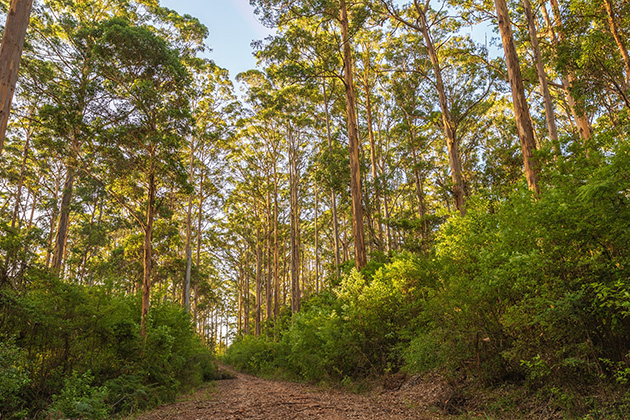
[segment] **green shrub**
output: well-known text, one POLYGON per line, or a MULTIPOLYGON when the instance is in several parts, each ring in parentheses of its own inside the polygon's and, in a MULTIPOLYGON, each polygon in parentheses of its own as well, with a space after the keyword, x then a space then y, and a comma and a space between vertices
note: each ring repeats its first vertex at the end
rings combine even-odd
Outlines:
POLYGON ((249 335, 248 336, 240 337, 228 348, 224 361, 242 371, 250 373, 271 374, 277 373, 279 368, 283 365, 283 356, 282 345, 271 340, 266 337, 256 337, 249 335))
POLYGON ((53 419, 82 419, 99 420, 108 418, 108 405, 106 400, 108 392, 107 387, 96 387, 92 386, 94 379, 89 370, 80 376, 75 370, 70 377, 64 380, 64 385, 59 394, 53 395, 53 401, 48 412, 49 417, 53 419))
POLYGON ((48 412, 59 418, 77 416, 98 418, 119 413, 128 414, 136 410, 143 410, 174 399, 176 395, 217 376, 214 358, 195 333, 189 316, 177 303, 154 303, 151 309, 147 330, 146 342, 139 336, 140 296, 116 296, 105 288, 96 287, 88 288, 62 282, 43 273, 31 273, 28 291, 20 294, 9 290, 0 290, 0 313, 4 314, 3 328, 8 334, 21 335, 19 340, 0 341, 0 415, 4 418, 34 417, 37 413, 48 412), (105 411, 104 401, 110 409, 105 411))
POLYGON ((26 356, 24 350, 17 346, 14 339, 10 339, 0 341, 0 418, 16 419, 24 417, 27 412, 23 392, 31 382, 26 362, 26 356))

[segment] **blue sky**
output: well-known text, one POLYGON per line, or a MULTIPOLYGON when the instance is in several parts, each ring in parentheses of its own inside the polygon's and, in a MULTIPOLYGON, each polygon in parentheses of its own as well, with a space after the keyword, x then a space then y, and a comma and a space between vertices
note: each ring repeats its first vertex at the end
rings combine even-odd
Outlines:
POLYGON ((259 23, 253 13, 253 9, 248 0, 160 0, 161 4, 167 8, 175 10, 181 14, 189 14, 196 17, 209 28, 210 35, 206 42, 213 50, 206 55, 215 61, 218 66, 229 69, 232 80, 239 73, 255 67, 255 62, 250 45, 252 41, 263 39, 272 32, 259 23))

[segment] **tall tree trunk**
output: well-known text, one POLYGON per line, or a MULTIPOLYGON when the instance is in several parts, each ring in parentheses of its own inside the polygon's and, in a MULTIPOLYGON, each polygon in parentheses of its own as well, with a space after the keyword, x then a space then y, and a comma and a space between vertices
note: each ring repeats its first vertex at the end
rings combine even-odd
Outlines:
POLYGON ((31 207, 31 211, 29 219, 27 226, 27 232, 31 232, 30 231, 33 225, 33 222, 35 211, 37 207, 38 197, 39 199, 37 190, 34 190, 33 193, 32 203, 31 207))
POLYGON ((157 192, 155 174, 156 167, 154 158, 152 155, 148 176, 148 200, 146 214, 146 220, 144 228, 143 261, 143 277, 142 300, 140 336, 146 341, 146 335, 147 321, 150 304, 150 295, 152 271, 152 238, 154 221, 156 193, 157 192))
POLYGON ((26 165, 28 160, 28 156, 30 148, 30 143, 32 132, 30 125, 27 130, 22 162, 20 172, 20 177, 18 183, 15 201, 14 209, 11 222, 11 228, 14 229, 18 218, 19 210, 21 202, 21 197, 24 181, 26 170, 26 165))
POLYGON ((560 154, 558 139, 558 135, 554 109, 552 100, 549 89, 547 76, 542 59, 538 39, 538 35, 530 0, 522 0, 526 17, 530 39, 540 85, 545 107, 545 114, 549 137, 554 149, 556 156, 560 154))
POLYGON ((420 7, 416 7, 420 16, 420 27, 429 55, 435 76, 435 83, 442 112, 442 123, 444 126, 444 134, 448 151, 449 163, 451 167, 451 177, 453 184, 453 198, 455 201, 455 206, 462 216, 466 216, 466 197, 464 185, 464 179, 462 175, 462 164, 459 155, 459 148, 453 127, 453 122, 451 118, 451 113, 446 96, 446 92, 442 78, 442 71, 439 58, 429 31, 429 27, 427 22, 426 11, 420 7))
POLYGON ((345 0, 340 0, 340 21, 343 46, 344 78, 349 145, 351 180, 352 210, 353 214, 353 228, 355 248, 355 256, 356 268, 360 271, 367 263, 364 233, 363 211, 360 167, 359 144, 356 109, 356 98, 354 90, 353 77, 353 70, 349 31, 349 25, 347 9, 345 0))
MULTIPOLYGON (((382 185, 382 190, 384 193, 382 197, 383 205, 384 216, 386 221, 385 228, 385 248, 388 253, 391 249, 391 229, 389 221, 390 214, 389 213, 389 207, 387 190, 386 185, 382 185)), ((383 151, 383 142, 381 134, 383 130, 380 119, 379 121, 378 128, 378 139, 379 149, 383 151)), ((383 173, 383 169, 385 166, 385 157, 383 153, 380 157, 380 175, 383 180, 385 180, 383 173)))
POLYGON ((245 335, 250 335, 250 284, 249 263, 249 259, 250 251, 249 246, 246 255, 245 265, 243 271, 244 275, 243 282, 243 297, 244 319, 244 331, 245 335))
POLYGON ((241 335, 243 331, 244 315, 243 317, 244 307, 244 286, 243 286, 245 277, 242 265, 242 261, 240 266, 239 273, 237 281, 238 295, 238 310, 237 331, 237 335, 241 335))
POLYGON ((434 72, 442 116, 443 128, 447 143, 453 188, 453 195, 456 207, 462 216, 466 215, 465 198, 465 191, 458 143, 455 134, 454 129, 442 76, 440 64, 436 49, 430 33, 426 16, 426 10, 419 5, 417 1, 415 3, 419 16, 420 29, 431 61, 434 72))
POLYGON ((422 182, 418 168, 416 149, 412 146, 411 150, 412 154, 413 166, 413 171, 416 189, 416 193, 418 201, 418 215, 420 220, 422 224, 422 231, 423 239, 427 239, 428 232, 428 228, 426 220, 426 211, 424 199, 423 182, 422 182))
MULTIPOLYGON (((199 269, 201 261, 200 260, 201 255, 202 233, 203 208, 204 202, 204 196, 203 189, 205 177, 205 174, 202 170, 199 186, 199 202, 198 211, 197 230, 197 234, 196 261, 196 265, 199 269)), ((199 281, 197 281, 194 286, 194 314, 193 318, 196 322, 197 318, 197 309, 198 295, 199 281)))
MULTIPOLYGON (((330 191, 331 199, 331 206, 333 227, 334 245, 335 268, 337 277, 339 276, 340 256, 340 248, 339 227, 337 211, 337 201, 334 189, 332 186, 330 191)), ((322 80, 325 112, 328 149, 331 156, 333 151, 332 146, 332 139, 329 107, 326 89, 326 80, 323 78, 322 80)))
MULTIPOLYGON (((185 282, 183 290, 183 301, 184 307, 187 312, 190 312, 190 298, 192 258, 192 251, 191 247, 192 235, 192 218, 193 194, 191 193, 188 200, 186 227, 186 243, 185 247, 186 261, 185 282)), ((194 175, 194 137, 191 136, 190 145, 189 168, 189 180, 192 184, 194 175)))
POLYGON ((291 236, 290 234, 291 248, 291 291, 292 313, 299 312, 300 308, 301 293, 300 286, 300 254, 299 225, 300 221, 298 204, 298 183, 297 156, 297 146, 295 143, 296 139, 294 138, 292 133, 289 133, 290 141, 289 162, 290 178, 289 182, 290 190, 291 236))
POLYGON ((70 213, 70 208, 73 195, 73 187, 75 176, 74 168, 68 167, 67 177, 64 186, 61 205, 59 213, 59 220, 52 259, 52 268, 60 274, 63 263, 65 252, 65 248, 68 236, 70 213))
POLYGON ((373 127, 372 107, 371 98, 371 87, 369 81, 369 69, 370 65, 369 54, 369 49, 366 45, 365 51, 364 68, 364 78, 363 83, 366 100, 366 112, 368 135, 370 146, 371 172, 374 191, 374 204, 375 210, 374 217, 377 227, 379 242, 378 250, 382 251, 384 242, 383 233, 383 227, 381 221, 381 208, 380 189, 378 183, 376 145, 373 127))
POLYGON ((315 215, 314 213, 315 221, 314 230, 315 240, 314 249, 315 255, 315 289, 318 294, 320 290, 319 274, 320 276, 319 267, 320 263, 319 252, 319 227, 318 223, 319 209, 319 193, 318 188, 317 181, 315 181, 315 215))
MULTIPOLYGON (((578 127, 580 137, 585 144, 592 138, 592 132, 590 124, 586 115, 582 101, 578 102, 572 92, 572 88, 577 79, 573 70, 568 70, 566 75, 562 73, 562 79, 563 87, 566 93, 567 102, 574 119, 578 127)), ((557 0, 550 0, 555 21, 555 26, 551 21, 544 4, 542 5, 541 10, 545 19, 546 23, 550 30, 553 44, 557 50, 561 41, 564 39, 564 29, 561 17, 559 5, 557 0), (557 35, 554 26, 558 28, 557 35)))
POLYGON ((268 182, 266 198, 266 226, 267 230, 266 239, 266 280, 265 291, 266 313, 266 319, 270 321, 273 317, 273 310, 272 271, 272 241, 273 229, 271 211, 271 206, 270 181, 270 177, 268 177, 268 182))
POLYGON ((610 30, 614 38, 618 48, 623 58, 626 76, 626 79, 623 84, 627 91, 630 84, 630 57, 626 46, 624 41, 619 33, 618 25, 614 8, 611 0, 604 0, 604 5, 608 18, 610 30))
POLYGON ((18 71, 27 30, 29 23, 33 0, 12 0, 7 16, 5 27, 0 46, 0 154, 2 153, 7 125, 18 75, 18 71))
POLYGON ((444 134, 446 139, 453 186, 453 196, 456 207, 462 216, 466 214, 465 201, 466 192, 463 179, 461 162, 458 143, 455 134, 454 125, 450 114, 450 110, 443 81, 439 58, 431 35, 426 13, 429 6, 428 2, 421 4, 418 0, 414 0, 413 4, 418 15, 417 24, 403 18, 397 10, 392 0, 381 0, 381 2, 386 8, 389 15, 394 19, 405 25, 418 31, 422 34, 432 66, 434 72, 440 107, 442 112, 442 118, 444 134))
POLYGON ((537 164, 533 158, 533 151, 536 149, 533 129, 524 91, 524 87, 517 54, 512 33, 511 25, 506 0, 495 0, 497 14, 499 26, 502 38, 503 48, 505 53, 513 99, 515 117, 523 155, 525 172, 529 188, 538 196, 539 195, 538 176, 538 168, 537 164))
POLYGON ((256 300, 255 317, 255 336, 259 337, 261 333, 261 320, 262 298, 262 264, 261 237, 261 231, 260 226, 257 227, 256 242, 256 292, 255 296, 256 300))
POLYGON ((278 219, 279 215, 278 192, 277 162, 274 160, 273 170, 274 182, 274 234, 274 278, 274 320, 277 322, 279 316, 280 300, 280 282, 279 267, 280 263, 279 244, 279 234, 278 230, 279 226, 278 219))

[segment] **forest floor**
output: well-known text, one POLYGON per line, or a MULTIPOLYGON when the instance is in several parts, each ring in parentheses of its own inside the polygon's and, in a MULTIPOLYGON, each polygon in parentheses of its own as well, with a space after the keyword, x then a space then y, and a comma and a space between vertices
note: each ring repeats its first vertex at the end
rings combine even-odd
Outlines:
POLYGON ((237 419, 241 420, 252 419, 278 420, 295 419, 315 419, 338 420, 355 419, 378 420, 404 420, 417 419, 424 420, 453 418, 445 414, 449 407, 449 401, 454 395, 447 385, 439 380, 405 381, 392 377, 390 381, 386 381, 380 389, 359 394, 345 392, 340 390, 323 389, 312 385, 264 379, 231 371, 233 378, 217 381, 200 389, 176 403, 164 406, 135 418, 140 420, 177 419, 184 420, 237 419))

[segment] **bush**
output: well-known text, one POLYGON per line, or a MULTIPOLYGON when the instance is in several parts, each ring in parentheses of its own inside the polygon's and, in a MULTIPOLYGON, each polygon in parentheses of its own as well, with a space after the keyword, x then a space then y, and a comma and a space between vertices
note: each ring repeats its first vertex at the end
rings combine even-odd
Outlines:
POLYGON ((27 368, 25 351, 17 346, 14 339, 0 341, 0 418, 16 419, 24 417, 27 412, 23 392, 31 382, 27 368))
POLYGON ((106 400, 108 391, 106 387, 96 387, 92 386, 94 379, 89 370, 80 376, 75 370, 70 377, 64 380, 64 386, 58 395, 53 395, 53 401, 48 412, 51 419, 82 419, 99 420, 108 418, 108 406, 106 400))
POLYGON ((35 417, 38 413, 47 412, 55 418, 102 418, 120 413, 128 414, 136 410, 143 410, 174 399, 176 395, 217 376, 214 358, 210 351, 204 347, 192 327, 189 315, 176 303, 155 303, 151 309, 145 342, 139 335, 139 298, 135 296, 115 296, 110 291, 98 287, 88 288, 62 282, 43 273, 31 273, 27 293, 19 294, 10 290, 0 290, 0 312, 3 316, 3 328, 8 334, 20 335, 20 339, 0 341, 0 417, 7 418, 35 417))
POLYGON ((271 374, 277 374, 284 361, 284 353, 281 349, 282 345, 271 340, 266 337, 256 337, 249 335, 248 336, 240 337, 228 348, 224 360, 229 364, 242 371, 250 373, 271 374))

